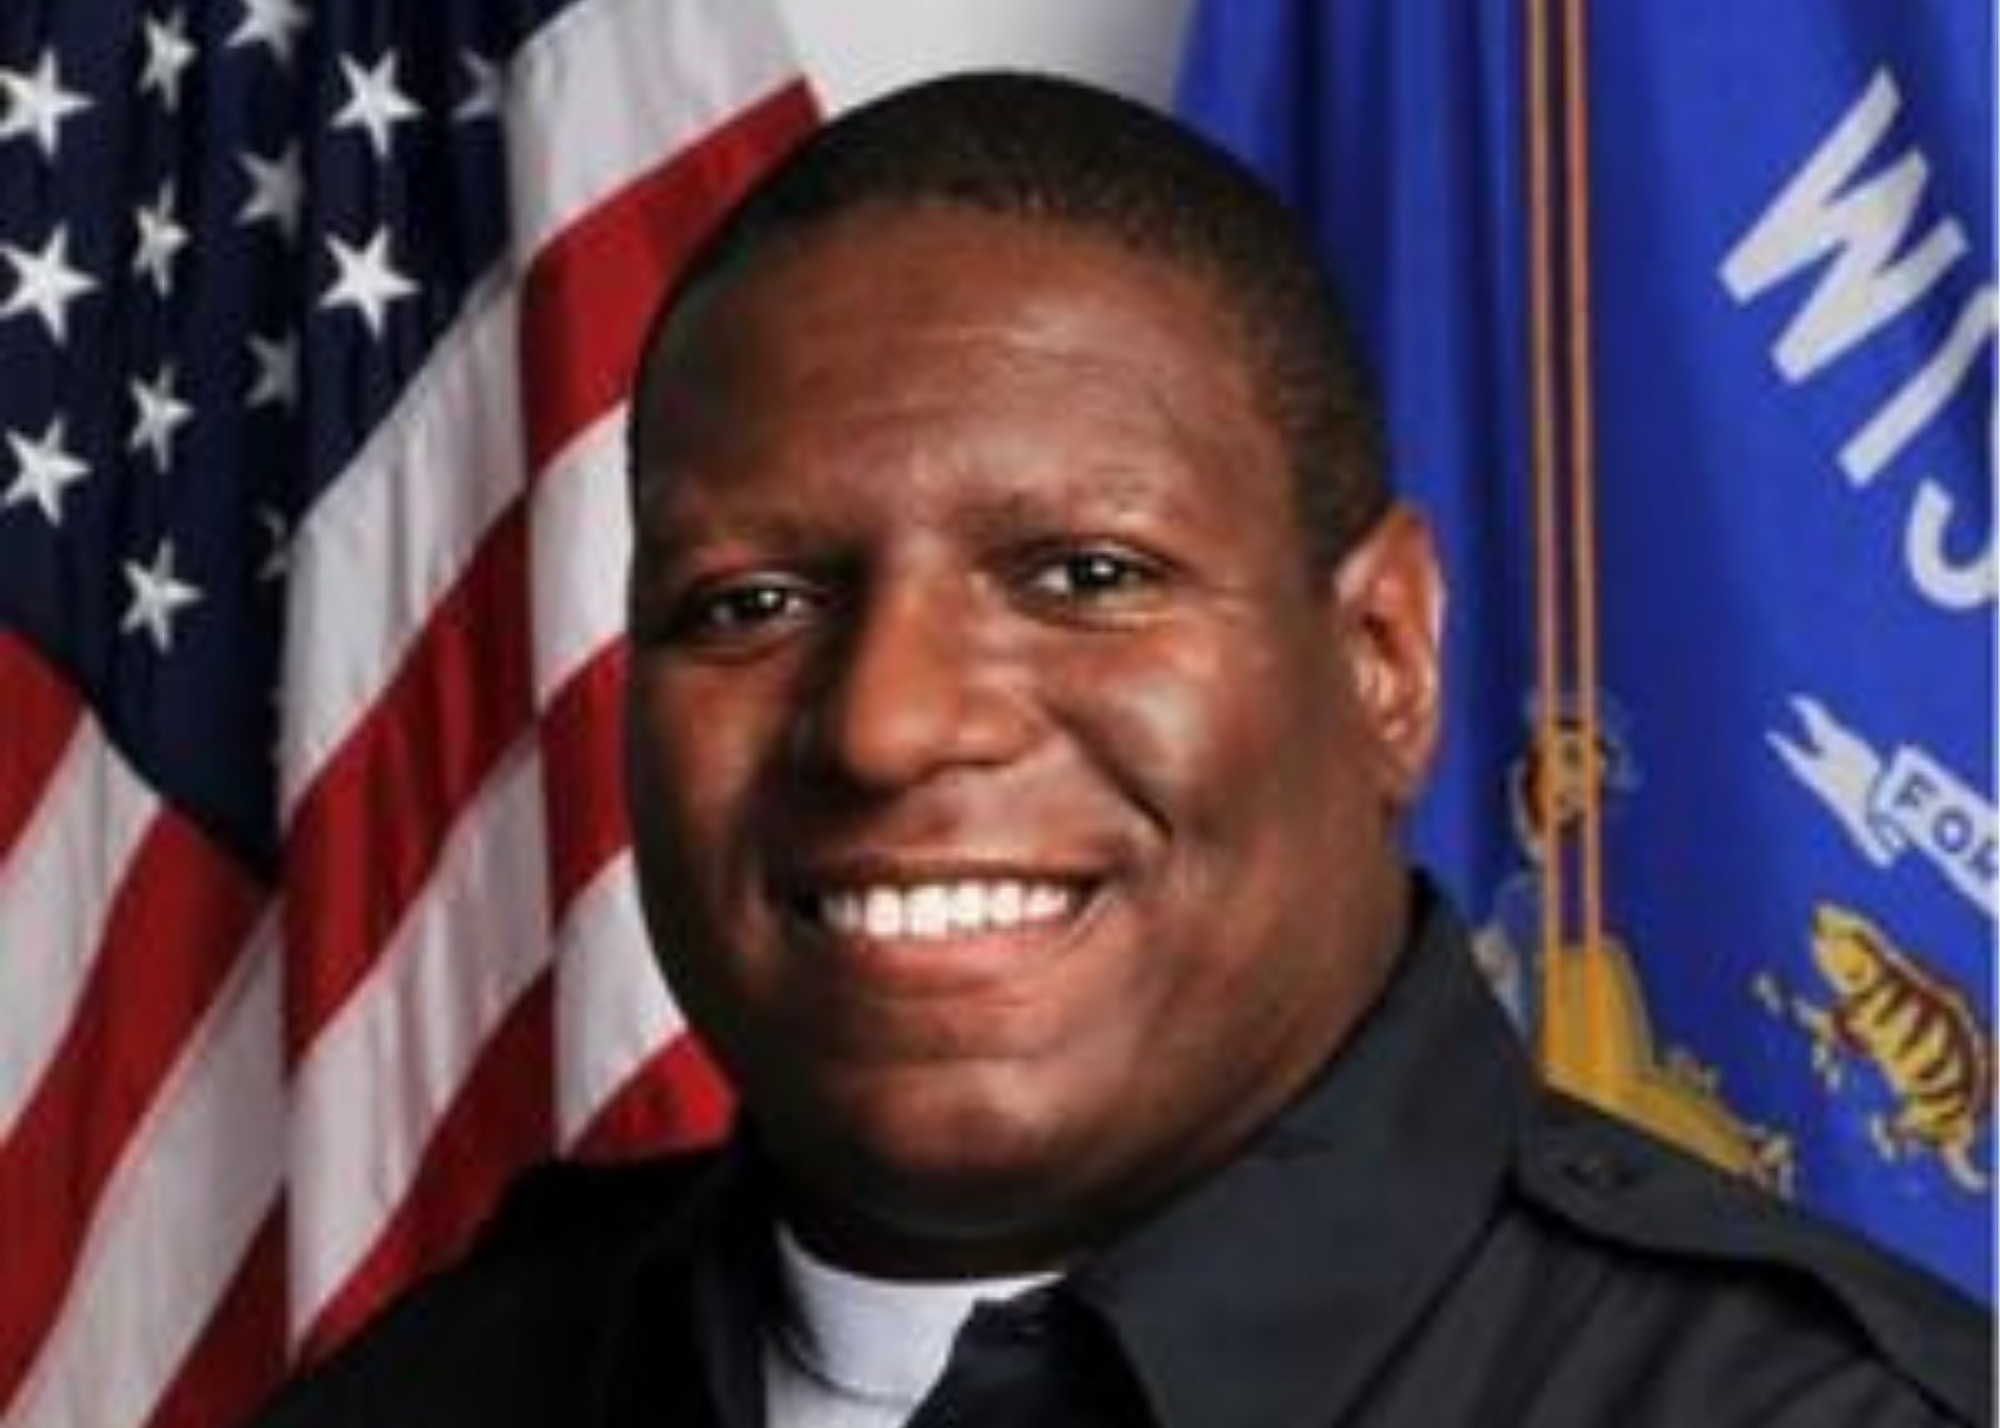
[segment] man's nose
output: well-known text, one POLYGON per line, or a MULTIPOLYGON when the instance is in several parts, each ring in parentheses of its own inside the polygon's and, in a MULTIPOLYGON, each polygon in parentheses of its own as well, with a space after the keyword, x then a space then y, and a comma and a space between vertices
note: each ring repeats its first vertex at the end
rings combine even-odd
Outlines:
POLYGON ((1015 663, 996 644, 990 621, 970 609, 977 599, 965 591, 924 581, 878 590, 859 603, 841 637, 828 645, 824 669, 803 711, 813 763, 842 780, 869 791, 892 792, 952 769, 1003 764, 1021 752, 1032 735, 1032 708, 1015 663))

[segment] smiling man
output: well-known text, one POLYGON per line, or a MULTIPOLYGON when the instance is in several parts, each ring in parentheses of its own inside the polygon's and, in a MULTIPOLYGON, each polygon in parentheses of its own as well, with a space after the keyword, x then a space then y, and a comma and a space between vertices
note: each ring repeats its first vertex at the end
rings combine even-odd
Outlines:
POLYGON ((628 795, 647 914, 673 991, 742 1093, 744 1121, 728 1149, 627 1171, 554 1171, 529 1184, 468 1263, 431 1284, 278 1411, 271 1423, 789 1425, 1655 1425, 1925 1424, 1986 1421, 1986 1333, 1971 1307, 1874 1253, 1541 1088, 1474 968, 1456 918, 1397 850, 1438 729, 1440 580, 1421 520, 1389 496, 1372 402, 1306 248, 1276 203, 1227 159, 1136 105, 1056 81, 986 75, 913 89, 832 123, 779 167, 699 254, 655 330, 634 398, 628 795))
POLYGON ((1215 359, 1246 345, 1199 271, 1031 216, 915 200, 857 204, 717 276, 664 334, 641 399, 628 797, 651 917, 677 993, 744 1090, 802 1232, 853 1263, 920 1275, 1058 1264, 1229 1155, 1303 1086, 1379 988, 1407 920, 1408 883, 1394 856, 1394 829, 1435 729, 1437 576, 1419 523, 1383 506, 1372 450, 1358 471, 1338 572, 1304 540, 1286 443, 1251 369, 1215 359))

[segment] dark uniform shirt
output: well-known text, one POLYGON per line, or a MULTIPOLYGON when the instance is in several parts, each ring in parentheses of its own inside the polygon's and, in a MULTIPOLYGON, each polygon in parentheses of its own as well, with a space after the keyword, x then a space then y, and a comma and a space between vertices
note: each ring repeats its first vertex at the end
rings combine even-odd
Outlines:
MULTIPOLYGON (((1539 1087, 1517 1041, 1472 966, 1458 922, 1432 898, 1388 991, 1310 1090, 1243 1155, 1050 1287, 976 1311, 914 1424, 1132 1428, 1503 1428, 1778 1428, 1991 1423, 1990 1325, 1954 1291, 1638 1133, 1539 1087)), ((576 1425, 593 1428, 751 1428, 761 1422, 763 1309, 774 1289, 769 1227, 753 1152, 736 1150, 617 1170, 555 1169, 528 1180, 467 1262, 427 1284, 260 1421, 264 1428, 576 1425)))

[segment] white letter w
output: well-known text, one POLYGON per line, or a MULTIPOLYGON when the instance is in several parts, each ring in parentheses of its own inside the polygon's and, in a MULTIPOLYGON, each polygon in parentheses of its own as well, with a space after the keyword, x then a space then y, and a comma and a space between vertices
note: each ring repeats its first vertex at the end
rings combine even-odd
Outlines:
POLYGON ((1912 251, 1898 261, 1890 261, 1903 245, 1927 183, 1928 167, 1922 155, 1912 151, 1865 183, 1853 184, 1854 174, 1885 134, 1901 104, 1896 85, 1886 72, 1877 71, 1863 95, 1726 259, 1720 274, 1731 295, 1741 304, 1831 251, 1836 256, 1777 344, 1777 367, 1794 383, 1805 379, 1905 310, 1928 290, 1967 246, 1958 224, 1947 219, 1933 226, 1912 251))

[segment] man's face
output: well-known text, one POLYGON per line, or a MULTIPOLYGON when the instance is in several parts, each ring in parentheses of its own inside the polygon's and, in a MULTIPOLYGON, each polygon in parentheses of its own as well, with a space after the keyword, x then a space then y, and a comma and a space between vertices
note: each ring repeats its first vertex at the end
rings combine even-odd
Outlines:
POLYGON ((1404 891, 1392 827, 1428 756, 1435 710, 1435 567, 1415 519, 1395 512, 1333 573, 1308 569, 1285 458, 1219 307, 1195 278, 1087 235, 969 211, 924 208, 853 213, 757 259, 682 316, 649 412, 633 580, 628 789, 647 911, 676 995, 741 1090, 807 1237, 838 1259, 892 1273, 996 1272, 1058 1261, 1224 1157, 1312 1074, 1377 987, 1401 935, 1404 891))

